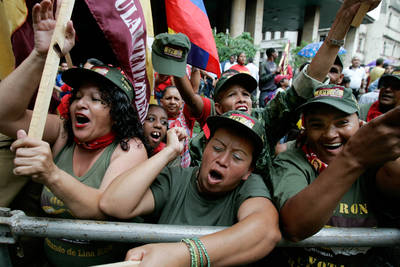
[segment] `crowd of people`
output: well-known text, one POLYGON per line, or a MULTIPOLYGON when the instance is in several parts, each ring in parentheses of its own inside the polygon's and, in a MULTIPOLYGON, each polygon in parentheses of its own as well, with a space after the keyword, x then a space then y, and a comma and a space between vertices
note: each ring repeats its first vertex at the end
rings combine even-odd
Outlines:
MULTIPOLYGON (((26 135, 32 115, 29 105, 37 90, 54 28, 52 1, 44 0, 34 6, 32 11, 35 45, 29 57, 0 83, 0 132, 16 141, 8 143, 13 155, 13 175, 24 177, 23 184, 29 179, 41 190, 39 199, 25 200, 39 204, 44 216, 68 219, 117 220, 123 221, 183 225, 226 226, 224 230, 208 235, 184 239, 180 242, 135 245, 62 238, 46 238, 38 243, 20 243, 27 252, 24 260, 16 256, 11 246, 9 250, 14 266, 89 266, 125 260, 136 260, 145 266, 400 266, 399 247, 381 248, 356 247, 334 248, 274 248, 282 238, 296 242, 311 236, 324 227, 399 227, 400 167, 400 76, 385 70, 371 70, 369 84, 376 84, 377 98, 363 105, 359 105, 360 88, 367 88, 368 78, 358 58, 353 58, 351 68, 344 69, 337 42, 344 39, 362 2, 368 2, 371 10, 379 4, 380 0, 345 0, 338 12, 326 39, 314 58, 293 77, 292 70, 285 74, 275 62, 278 56, 276 49, 267 49, 267 59, 257 68, 251 58, 246 66, 246 54, 242 52, 223 64, 221 78, 186 64, 191 44, 187 35, 162 33, 156 36, 152 45, 152 63, 156 72, 154 92, 158 104, 149 105, 146 117, 142 125, 132 104, 135 94, 132 83, 119 68, 90 58, 85 66, 64 69, 57 79, 58 87, 66 86, 56 114, 48 113, 42 141, 26 135), (258 102, 254 98, 258 89, 261 94, 258 102), (346 76, 348 86, 342 86, 346 76)), ((73 25, 70 21, 66 27, 64 55, 73 47, 75 36, 73 25)), ((13 194, 2 205, 10 205, 13 194)))

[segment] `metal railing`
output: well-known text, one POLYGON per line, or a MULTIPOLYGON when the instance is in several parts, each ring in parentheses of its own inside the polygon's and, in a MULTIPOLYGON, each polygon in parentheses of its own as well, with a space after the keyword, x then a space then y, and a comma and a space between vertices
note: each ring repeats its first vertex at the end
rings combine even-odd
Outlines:
MULTIPOLYGON (((191 226, 169 225, 116 222, 85 220, 79 220, 57 219, 26 216, 23 211, 16 210, 12 211, 7 208, 0 208, 0 244, 14 244, 19 236, 43 237, 77 239, 120 242, 138 242, 143 243, 166 242, 174 242, 182 239, 201 236, 209 234, 225 229, 225 227, 191 226)), ((323 246, 336 247, 387 247, 400 245, 400 230, 388 228, 337 228, 333 227, 323 229, 314 235, 302 241, 296 243, 287 241, 283 239, 279 242, 278 246, 283 247, 319 247, 323 246)))

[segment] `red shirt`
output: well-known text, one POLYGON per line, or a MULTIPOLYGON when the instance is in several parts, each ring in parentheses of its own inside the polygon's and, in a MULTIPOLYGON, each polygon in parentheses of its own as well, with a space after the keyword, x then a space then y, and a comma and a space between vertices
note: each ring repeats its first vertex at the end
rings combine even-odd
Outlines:
POLYGON ((249 70, 246 66, 237 64, 234 65, 229 68, 232 69, 239 71, 240 73, 244 73, 251 74, 249 70))

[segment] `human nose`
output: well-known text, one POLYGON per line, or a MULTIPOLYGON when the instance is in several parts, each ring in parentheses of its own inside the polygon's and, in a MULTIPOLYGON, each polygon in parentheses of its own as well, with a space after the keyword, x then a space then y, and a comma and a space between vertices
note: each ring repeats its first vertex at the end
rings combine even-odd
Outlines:
POLYGON ((337 128, 333 125, 331 125, 327 127, 324 133, 324 137, 329 138, 331 139, 336 137, 337 135, 337 128))
POLYGON ((159 129, 163 128, 162 127, 161 121, 159 120, 155 120, 153 124, 153 127, 159 129))
POLYGON ((228 167, 229 163, 229 153, 225 151, 226 152, 221 152, 217 158, 216 162, 218 162, 216 163, 222 167, 228 167))
POLYGON ((80 97, 82 98, 77 99, 77 103, 76 104, 78 108, 86 108, 87 106, 87 99, 84 97, 80 97))
POLYGON ((239 94, 239 102, 245 102, 245 98, 246 99, 245 95, 241 94, 239 94))

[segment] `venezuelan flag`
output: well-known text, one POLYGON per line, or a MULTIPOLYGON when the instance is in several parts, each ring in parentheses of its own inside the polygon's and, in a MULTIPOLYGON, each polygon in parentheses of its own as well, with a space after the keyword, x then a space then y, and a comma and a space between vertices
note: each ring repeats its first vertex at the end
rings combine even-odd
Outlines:
POLYGON ((212 32, 210 24, 204 4, 202 0, 165 0, 166 10, 168 29, 170 33, 183 33, 188 36, 191 42, 191 49, 188 55, 188 63, 199 68, 204 69, 215 74, 219 77, 221 73, 218 55, 214 38, 212 32))

